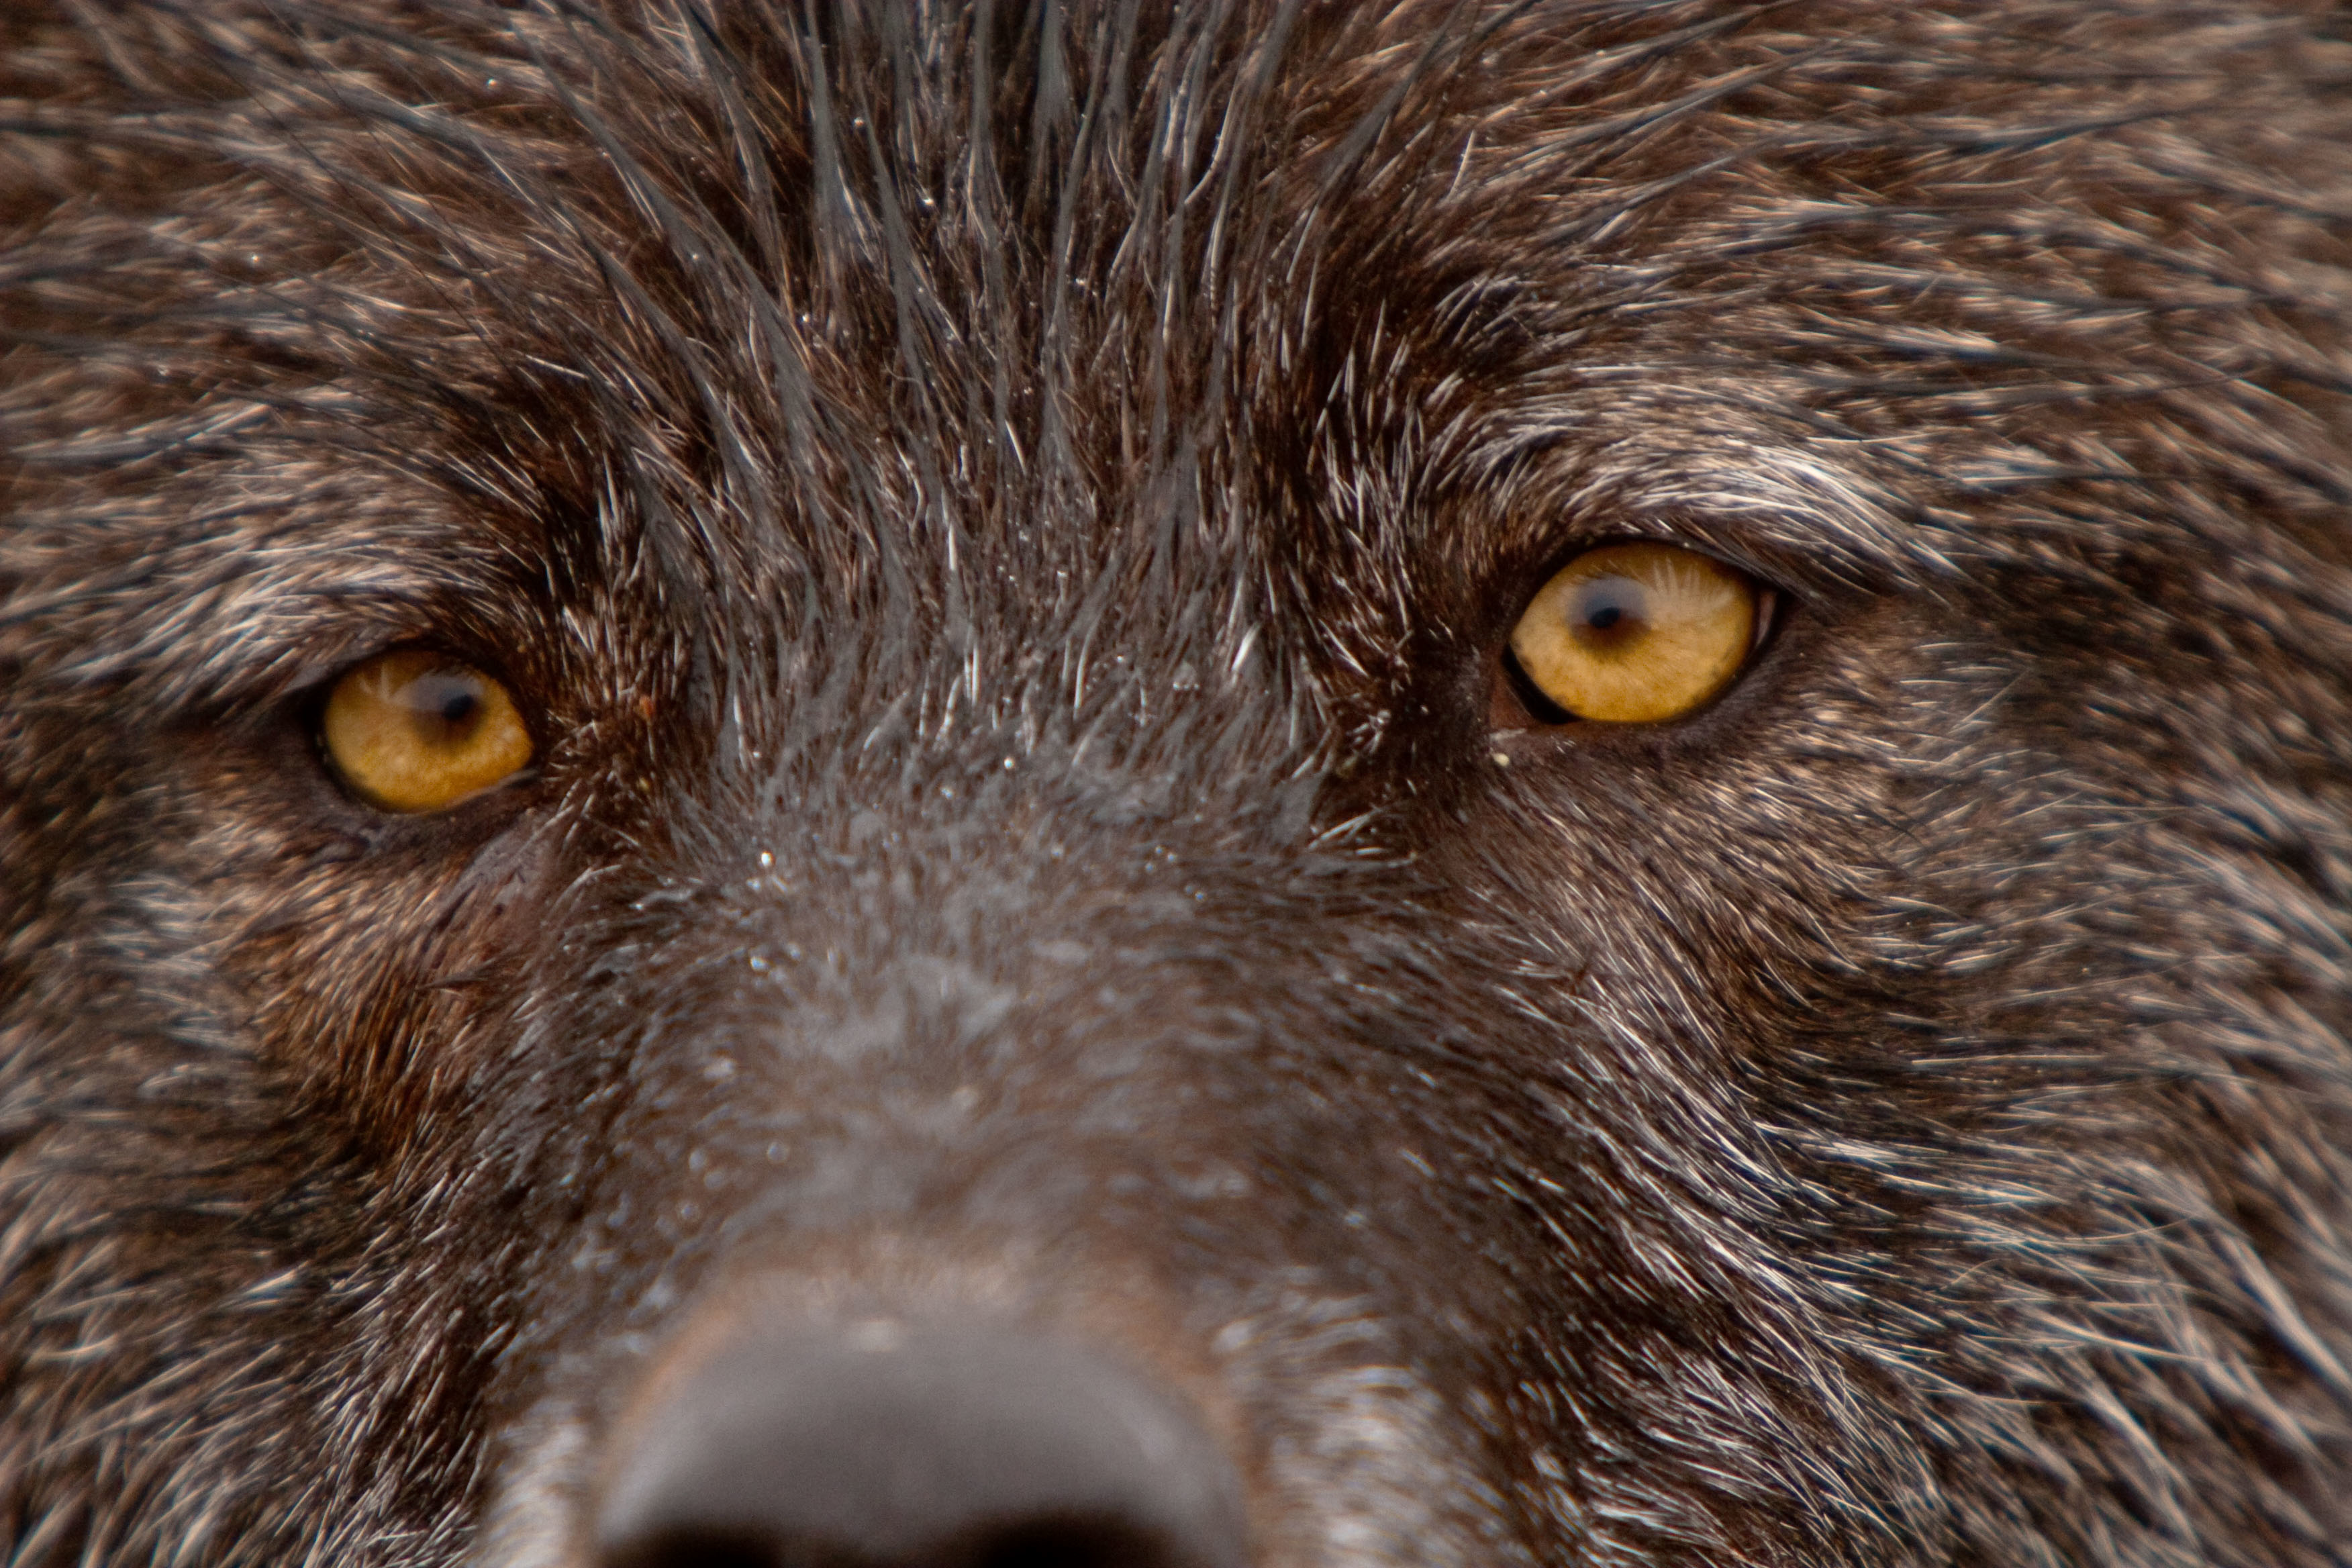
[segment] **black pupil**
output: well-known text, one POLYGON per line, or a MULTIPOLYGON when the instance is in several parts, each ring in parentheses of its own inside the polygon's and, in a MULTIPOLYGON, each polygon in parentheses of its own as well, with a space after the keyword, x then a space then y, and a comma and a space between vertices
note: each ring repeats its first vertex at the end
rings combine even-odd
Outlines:
POLYGON ((1580 629, 1593 633, 1633 632, 1640 624, 1644 607, 1643 589, 1639 584, 1622 577, 1601 578, 1586 584, 1577 598, 1574 621, 1580 629))
POLYGON ((457 672, 438 672, 416 678, 404 693, 408 706, 427 727, 448 738, 461 735, 481 713, 482 702, 479 680, 468 674, 457 672))

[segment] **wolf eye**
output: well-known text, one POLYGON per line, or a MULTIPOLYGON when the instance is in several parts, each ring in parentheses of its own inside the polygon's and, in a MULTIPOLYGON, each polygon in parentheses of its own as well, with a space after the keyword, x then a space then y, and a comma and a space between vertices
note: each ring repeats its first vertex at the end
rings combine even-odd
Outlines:
POLYGON ((1578 556, 1545 584, 1524 611, 1509 639, 1510 657, 1533 690, 1569 718, 1625 723, 1664 721, 1690 713, 1728 686, 1757 640, 1761 595, 1754 584, 1730 567, 1694 552, 1663 544, 1637 542, 1600 547, 1578 556))
POLYGON ((321 723, 322 742, 336 769, 354 791, 379 808, 419 814, 446 807, 509 779, 530 763, 534 749, 520 711, 506 688, 477 668, 428 650, 401 650, 382 655, 350 670, 336 682, 328 699, 321 723))

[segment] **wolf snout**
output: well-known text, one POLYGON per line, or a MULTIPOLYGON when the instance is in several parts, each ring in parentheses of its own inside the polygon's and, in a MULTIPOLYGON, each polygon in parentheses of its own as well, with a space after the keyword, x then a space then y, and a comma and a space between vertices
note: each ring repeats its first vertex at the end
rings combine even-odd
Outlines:
POLYGON ((758 1324, 720 1333, 716 1345, 659 1368, 614 1435, 594 1509, 594 1568, 1241 1568, 1247 1560, 1237 1470, 1182 1397, 1092 1347, 1019 1329, 873 1321, 825 1326, 758 1324))

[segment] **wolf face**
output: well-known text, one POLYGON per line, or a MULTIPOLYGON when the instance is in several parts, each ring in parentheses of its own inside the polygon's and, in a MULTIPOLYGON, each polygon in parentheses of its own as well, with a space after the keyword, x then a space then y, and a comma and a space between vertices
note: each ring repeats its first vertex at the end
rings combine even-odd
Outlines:
POLYGON ((2352 47, 2329 7, 2224 4, 869 4, 189 2, 32 7, 0 24, 0 1560, 14 1567, 701 1568, 813 1564, 1216 1568, 2339 1565, 2352 1531, 2352 47))

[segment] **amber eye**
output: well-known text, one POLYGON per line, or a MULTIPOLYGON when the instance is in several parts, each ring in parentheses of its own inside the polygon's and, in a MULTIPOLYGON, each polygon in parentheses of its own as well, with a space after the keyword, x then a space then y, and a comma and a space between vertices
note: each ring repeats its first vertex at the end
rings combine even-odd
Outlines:
POLYGON ((341 677, 329 696, 322 721, 323 743, 336 768, 353 789, 373 805, 394 812, 419 813, 446 807, 506 780, 530 763, 533 747, 520 713, 505 687, 478 669, 437 652, 404 649, 381 655, 341 677))
POLYGON ((1512 633, 1509 649, 1523 676, 1542 697, 1572 718, 1615 722, 1659 722, 1691 712, 1722 690, 1739 670, 1757 637, 1759 590, 1743 575, 1709 557, 1668 545, 1638 542, 1606 546, 1580 554, 1549 580, 1530 603, 1512 633))

